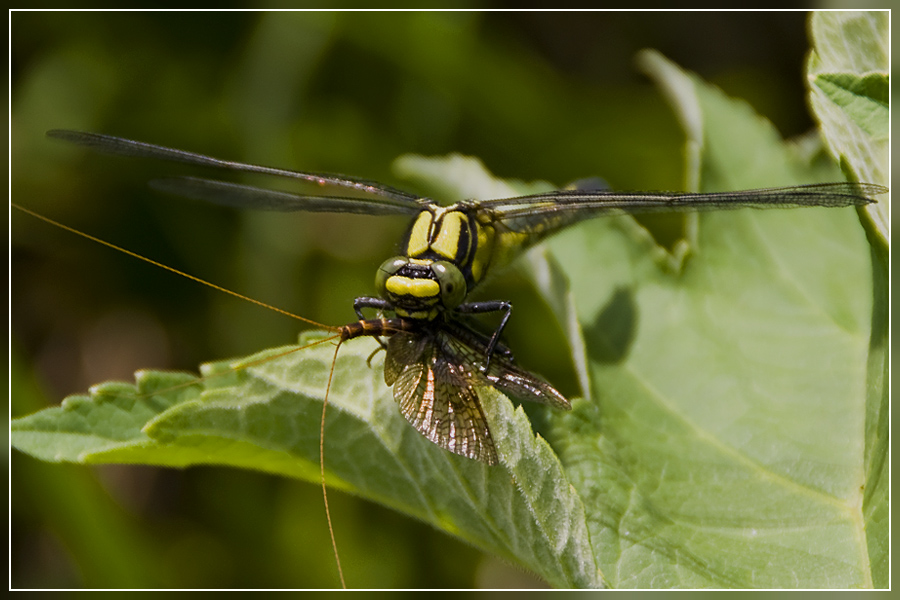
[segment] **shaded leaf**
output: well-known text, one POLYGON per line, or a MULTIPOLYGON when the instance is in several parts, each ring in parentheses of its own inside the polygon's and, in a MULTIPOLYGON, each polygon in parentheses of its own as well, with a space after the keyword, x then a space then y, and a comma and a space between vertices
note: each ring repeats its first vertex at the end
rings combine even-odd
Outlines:
MULTIPOLYGON (((811 104, 815 114, 822 124, 823 135, 833 154, 852 175, 862 180, 887 183, 889 174, 889 16, 887 12, 825 12, 812 14, 810 31, 814 47, 807 65, 811 104)), ((889 504, 888 476, 889 472, 889 404, 888 299, 890 223, 889 197, 883 196, 877 205, 864 208, 864 222, 872 248, 871 257, 873 266, 872 325, 868 359, 866 421, 865 477, 863 503, 868 558, 872 566, 873 585, 882 588, 889 587, 889 529, 887 523, 889 504)))
MULTIPOLYGON (((810 32, 813 48, 807 64, 807 81, 813 114, 820 121, 823 138, 831 153, 855 180, 883 184, 888 183, 889 117, 889 17, 886 11, 837 11, 813 13, 810 20, 810 32)), ((883 244, 889 240, 888 200, 883 198, 881 202, 865 209, 883 244)))
MULTIPOLYGON (((802 210, 700 214, 683 270, 666 269, 653 238, 630 218, 590 222, 548 242, 558 274, 552 279, 566 284, 587 348, 591 402, 577 402, 571 414, 553 414, 551 439, 584 502, 599 566, 615 587, 871 587, 873 570, 866 554, 861 485, 865 475, 866 360, 869 330, 871 275, 866 241, 852 210, 802 210)), ((736 189, 807 182, 813 173, 744 102, 732 100, 654 53, 642 55, 642 64, 663 86, 681 91, 676 113, 702 116, 702 123, 688 117, 688 144, 696 149, 697 180, 703 190, 736 189)))

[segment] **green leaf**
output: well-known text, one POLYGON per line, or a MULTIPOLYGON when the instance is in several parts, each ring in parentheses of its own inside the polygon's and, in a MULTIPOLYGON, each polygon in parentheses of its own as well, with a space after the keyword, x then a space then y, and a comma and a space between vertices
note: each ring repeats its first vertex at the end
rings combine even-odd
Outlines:
MULTIPOLYGON (((889 177, 889 18, 887 12, 824 12, 812 14, 810 30, 814 48, 807 65, 811 104, 822 125, 823 135, 833 153, 854 178, 886 184, 889 177)), ((865 489, 863 500, 867 546, 875 587, 889 587, 889 530, 887 525, 889 461, 887 450, 889 438, 889 398, 888 303, 890 219, 889 199, 885 196, 878 204, 865 208, 863 223, 872 246, 873 280, 872 328, 869 343, 866 416, 865 489)))
POLYGON ((887 139, 889 111, 889 76, 881 73, 870 73, 862 76, 846 73, 824 73, 810 79, 825 96, 866 134, 876 140, 887 139))
MULTIPOLYGON (((745 211, 699 215, 687 262, 680 272, 665 268, 653 238, 630 218, 594 221, 564 233, 548 243, 556 280, 569 288, 549 290, 555 299, 566 293, 582 327, 590 386, 570 414, 553 414, 551 440, 584 502, 599 567, 615 587, 871 587, 874 581, 872 557, 868 556, 862 486, 872 459, 866 459, 866 379, 872 281, 866 239, 852 210, 810 210, 796 211, 745 211)), ((803 183, 816 172, 778 139, 771 125, 734 100, 653 53, 645 53, 640 64, 680 102, 673 108, 693 127, 686 128, 700 176, 687 175, 706 190, 803 183)))
MULTIPOLYGON (((889 150, 889 17, 887 11, 849 12, 813 12, 810 21, 810 32, 813 48, 807 64, 807 80, 810 101, 815 117, 820 121, 823 137, 831 153, 854 180, 886 184, 889 178, 888 154, 889 150)), ((886 199, 865 209, 873 227, 886 245, 889 239, 889 207, 886 199)))
POLYGON ((484 199, 499 198, 511 195, 529 195, 553 190, 556 186, 544 181, 525 182, 520 180, 510 180, 498 179, 490 173, 478 158, 453 154, 446 157, 426 157, 418 155, 403 155, 394 162, 393 169, 398 176, 431 190, 435 197, 445 198, 449 201, 457 201, 467 199, 484 199))
MULTIPOLYGON (((580 500, 566 481, 558 461, 545 442, 535 438, 526 415, 498 394, 485 394, 485 408, 495 427, 494 434, 505 468, 494 468, 445 452, 417 433, 400 415, 389 388, 384 384, 380 357, 366 364, 377 344, 364 338, 343 345, 336 363, 325 425, 327 481, 330 487, 349 490, 429 522, 488 551, 526 566, 560 588, 599 586, 580 500)), ((335 349, 319 336, 306 335, 300 343, 321 342, 313 347, 273 349, 242 360, 206 365, 204 380, 166 373, 140 372, 136 387, 110 383, 95 387, 90 396, 69 397, 60 408, 52 408, 13 421, 12 438, 16 448, 45 460, 90 463, 128 463, 178 467, 213 464, 250 468, 313 481, 319 481, 319 426, 326 384, 335 349), (234 372, 234 366, 252 365, 234 372)))

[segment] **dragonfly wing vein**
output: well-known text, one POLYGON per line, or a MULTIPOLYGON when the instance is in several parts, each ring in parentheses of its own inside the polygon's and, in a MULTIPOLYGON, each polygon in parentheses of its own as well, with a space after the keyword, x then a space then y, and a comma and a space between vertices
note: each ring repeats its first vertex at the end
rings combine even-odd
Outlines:
POLYGON ((388 198, 384 199, 308 195, 278 190, 259 188, 254 186, 196 177, 154 179, 150 183, 153 188, 164 192, 225 206, 239 207, 286 212, 297 211, 343 213, 378 215, 397 214, 414 215, 422 208, 417 204, 413 205, 388 198))

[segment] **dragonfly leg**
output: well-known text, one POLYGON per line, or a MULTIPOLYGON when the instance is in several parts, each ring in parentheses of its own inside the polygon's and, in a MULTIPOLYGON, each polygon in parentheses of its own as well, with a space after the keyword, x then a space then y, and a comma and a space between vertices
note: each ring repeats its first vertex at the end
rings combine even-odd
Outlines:
POLYGON ((367 367, 372 368, 371 362, 378 352, 382 351, 386 351, 386 345, 381 338, 376 338, 381 346, 373 350, 367 359, 366 363, 367 367))
MULTIPOLYGON (((371 297, 356 297, 353 303, 354 310, 360 321, 367 320, 362 311, 365 308, 372 308, 381 311, 392 310, 393 306, 384 299, 371 297)), ((386 350, 387 346, 381 337, 375 338, 378 342, 382 350, 386 350)), ((377 350, 366 360, 370 367, 370 363, 377 350)))
POLYGON ((387 301, 381 298, 367 297, 358 297, 354 299, 353 306, 356 314, 361 321, 366 319, 362 312, 362 309, 367 308, 372 308, 380 311, 393 310, 393 306, 387 301))
POLYGON ((486 356, 485 371, 489 368, 491 359, 495 351, 499 350, 504 355, 511 356, 511 351, 503 346, 498 347, 500 336, 508 321, 511 315, 512 307, 511 303, 507 301, 484 301, 461 304, 456 310, 461 313, 472 314, 491 312, 504 312, 503 316, 499 325, 489 339, 485 352, 486 356))

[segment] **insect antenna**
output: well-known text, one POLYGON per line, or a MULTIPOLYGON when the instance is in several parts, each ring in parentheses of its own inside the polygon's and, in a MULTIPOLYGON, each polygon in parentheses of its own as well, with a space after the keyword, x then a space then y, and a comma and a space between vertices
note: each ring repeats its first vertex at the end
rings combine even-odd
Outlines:
POLYGON ((216 290, 292 318, 327 330, 336 332, 338 328, 320 323, 266 303, 241 294, 180 270, 174 268, 139 254, 106 241, 58 222, 15 203, 11 201, 11 206, 40 220, 120 252, 216 290))
MULTIPOLYGON (((340 560, 331 518, 327 494, 327 489, 325 479, 325 457, 324 453, 325 421, 326 411, 336 363, 340 347, 343 342, 343 337, 337 342, 330 370, 323 402, 322 413, 320 421, 320 438, 319 443, 320 465, 320 477, 326 518, 339 577, 343 589, 347 589, 340 560)), ((326 338, 330 340, 335 338, 326 338)))
MULTIPOLYGON (((12 207, 42 221, 79 236, 216 290, 292 318, 335 333, 304 345, 238 365, 230 369, 195 378, 162 390, 157 390, 148 395, 153 395, 189 387, 222 375, 227 372, 234 372, 271 361, 327 342, 338 340, 335 349, 324 396, 321 421, 319 450, 320 458, 320 476, 327 523, 342 588, 347 589, 337 548, 328 502, 325 478, 324 443, 325 415, 339 349, 343 341, 342 328, 326 325, 244 295, 164 264, 66 225, 15 203, 11 202, 12 207)), ((105 393, 102 389, 96 391, 100 394, 105 393)))

